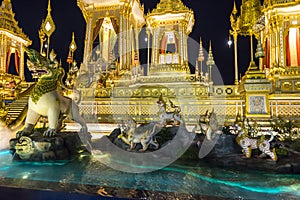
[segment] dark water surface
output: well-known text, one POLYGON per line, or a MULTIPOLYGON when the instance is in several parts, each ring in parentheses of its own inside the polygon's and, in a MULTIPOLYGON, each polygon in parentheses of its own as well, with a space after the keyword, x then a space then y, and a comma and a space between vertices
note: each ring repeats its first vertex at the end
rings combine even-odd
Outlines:
MULTIPOLYGON (((159 170, 147 173, 126 173, 112 169, 101 163, 98 159, 90 158, 84 158, 80 163, 77 159, 69 162, 43 163, 31 163, 12 161, 12 157, 8 150, 0 151, 0 185, 5 187, 38 190, 48 190, 56 192, 74 192, 74 195, 81 194, 89 194, 99 196, 127 198, 148 199, 171 199, 175 198, 182 199, 198 199, 201 197, 207 197, 219 199, 227 198, 240 199, 300 199, 300 175, 293 175, 269 173, 245 170, 232 170, 219 168, 207 165, 198 161, 188 161, 179 160, 169 166, 159 170)), ((141 167, 150 167, 148 166, 138 166, 141 167)))

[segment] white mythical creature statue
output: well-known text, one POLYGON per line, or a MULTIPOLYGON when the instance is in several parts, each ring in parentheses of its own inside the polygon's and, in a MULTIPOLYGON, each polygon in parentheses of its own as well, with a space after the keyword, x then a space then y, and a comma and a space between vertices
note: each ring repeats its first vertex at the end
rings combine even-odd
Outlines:
POLYGON ((163 98, 161 94, 157 103, 159 109, 158 114, 160 118, 160 124, 163 125, 167 125, 168 120, 169 121, 173 121, 173 125, 175 125, 178 123, 176 122, 183 123, 183 120, 180 113, 181 112, 181 108, 178 106, 174 105, 172 101, 168 99, 167 103, 163 98))
POLYGON ((56 54, 52 51, 50 55, 50 59, 43 56, 34 49, 25 48, 27 55, 28 53, 29 60, 27 60, 27 64, 29 69, 35 76, 39 76, 39 79, 30 95, 28 103, 28 110, 24 130, 17 132, 17 137, 26 136, 31 134, 40 116, 47 116, 49 125, 48 129, 42 135, 48 137, 54 137, 61 128, 62 123, 63 119, 68 118, 77 122, 81 125, 81 132, 86 133, 87 131, 87 127, 84 121, 80 115, 78 107, 76 103, 71 99, 62 95, 61 87, 62 85, 61 80, 64 73, 63 68, 59 67, 58 62, 55 60, 56 54))
POLYGON ((124 124, 124 121, 121 127, 122 133, 119 137, 119 138, 123 139, 121 140, 130 146, 131 147, 127 150, 130 151, 134 149, 136 145, 140 143, 142 145, 142 149, 138 151, 143 152, 147 150, 150 144, 151 144, 157 149, 159 148, 159 144, 155 141, 153 137, 158 133, 159 133, 162 127, 158 123, 154 124, 153 123, 138 127, 135 121, 132 117, 129 116, 127 120, 126 119, 127 125, 124 124))
POLYGON ((216 135, 220 135, 223 133, 220 129, 219 131, 219 126, 216 114, 213 109, 213 111, 210 113, 209 114, 207 110, 204 115, 200 115, 198 122, 198 131, 200 128, 200 131, 206 135, 207 139, 211 141, 216 135))

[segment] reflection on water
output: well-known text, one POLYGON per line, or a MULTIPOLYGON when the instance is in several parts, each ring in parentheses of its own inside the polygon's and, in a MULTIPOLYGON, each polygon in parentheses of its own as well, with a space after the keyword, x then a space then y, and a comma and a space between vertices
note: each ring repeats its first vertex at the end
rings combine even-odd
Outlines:
POLYGON ((9 145, 9 140, 13 138, 15 135, 12 131, 7 128, 6 127, 6 126, 1 123, 3 122, 0 122, 0 131, 1 135, 0 140, 0 150, 7 149, 9 145))
POLYGON ((8 151, 0 151, 0 177, 14 180, 9 183, 13 186, 22 187, 26 180, 35 181, 44 181, 56 185, 58 191, 61 186, 66 190, 74 190, 74 185, 80 185, 81 190, 102 194, 108 194, 103 187, 109 187, 117 189, 115 190, 126 189, 128 193, 133 189, 137 189, 143 191, 153 191, 189 194, 230 198, 265 199, 300 199, 300 175, 269 174, 265 173, 250 171, 239 172, 239 171, 211 167, 199 162, 193 162, 185 163, 180 160, 171 165, 160 170, 149 173, 132 174, 114 170, 110 168, 93 158, 82 161, 60 162, 48 164, 13 162, 8 151), (99 191, 92 191, 88 188, 93 186, 97 186, 99 191))

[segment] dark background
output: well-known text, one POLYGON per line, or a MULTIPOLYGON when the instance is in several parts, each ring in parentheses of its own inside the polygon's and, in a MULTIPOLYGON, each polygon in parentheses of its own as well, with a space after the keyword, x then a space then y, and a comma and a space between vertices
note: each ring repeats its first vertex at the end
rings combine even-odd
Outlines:
MULTIPOLYGON (((212 40, 212 45, 216 66, 213 67, 216 74, 219 69, 225 84, 234 84, 234 60, 233 45, 230 49, 227 44, 229 35, 230 23, 229 19, 233 6, 233 0, 182 0, 183 3, 194 11, 195 20, 195 24, 192 32, 189 36, 198 43, 202 36, 203 46, 208 52, 209 45, 209 41, 212 40)), ((75 39, 78 48, 75 52, 74 56, 78 64, 82 62, 84 44, 85 28, 85 21, 79 8, 76 0, 51 0, 52 14, 53 19, 56 25, 56 29, 51 38, 50 49, 54 48, 58 58, 61 59, 64 67, 68 65, 66 61, 71 39, 72 32, 75 32, 75 39)), ((42 21, 46 17, 48 0, 12 0, 13 10, 15 13, 15 18, 24 32, 32 41, 31 48, 39 49, 40 44, 38 34, 42 21)), ((250 39, 247 37, 238 36, 238 52, 239 74, 244 74, 248 66, 250 58, 250 39)), ((141 4, 144 4, 145 9, 145 13, 152 10, 160 0, 141 0, 141 4)), ((194 48, 189 50, 189 60, 191 65, 195 65, 195 61, 198 53, 194 48)), ((146 62, 145 54, 146 50, 144 50, 141 55, 142 64, 146 62)), ((241 0, 236 0, 238 10, 241 4, 241 0)), ((26 72, 26 80, 30 79, 30 73, 26 72)), ((221 84, 221 80, 213 80, 217 84, 221 84)), ((140 37, 145 37, 142 32, 140 37)), ((191 67, 192 73, 195 69, 191 67)))

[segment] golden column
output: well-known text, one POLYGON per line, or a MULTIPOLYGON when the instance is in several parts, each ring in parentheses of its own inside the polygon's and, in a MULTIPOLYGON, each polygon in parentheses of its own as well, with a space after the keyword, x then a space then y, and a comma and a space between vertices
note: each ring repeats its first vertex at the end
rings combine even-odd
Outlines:
POLYGON ((150 72, 150 35, 151 37, 150 33, 150 29, 148 28, 146 28, 147 38, 147 76, 149 76, 150 72))
POLYGON ((232 28, 229 32, 231 36, 232 34, 234 41, 234 57, 235 75, 235 80, 234 84, 237 85, 239 84, 238 71, 238 59, 237 43, 237 39, 239 32, 239 21, 237 15, 237 13, 236 4, 234 0, 234 6, 230 17, 231 27, 232 28))
POLYGON ((25 52, 24 46, 21 42, 20 44, 19 50, 20 54, 20 58, 19 69, 20 70, 19 73, 20 77, 22 81, 25 81, 25 77, 24 62, 24 50, 25 52))

